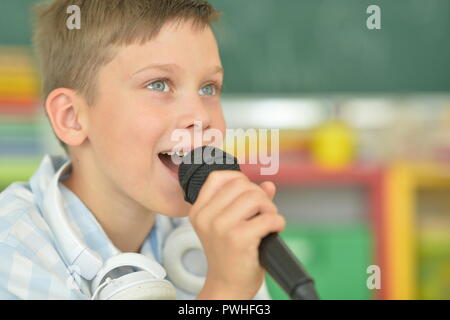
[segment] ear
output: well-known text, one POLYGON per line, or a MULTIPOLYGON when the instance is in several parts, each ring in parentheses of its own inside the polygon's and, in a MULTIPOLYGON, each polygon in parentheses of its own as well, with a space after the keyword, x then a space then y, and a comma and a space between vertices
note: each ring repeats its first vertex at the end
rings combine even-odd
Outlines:
POLYGON ((68 145, 73 146, 81 145, 85 140, 87 136, 87 123, 85 115, 86 109, 88 107, 84 100, 80 98, 78 94, 73 90, 65 88, 59 88, 52 91, 48 96, 46 100, 45 107, 54 131, 58 138, 68 145))

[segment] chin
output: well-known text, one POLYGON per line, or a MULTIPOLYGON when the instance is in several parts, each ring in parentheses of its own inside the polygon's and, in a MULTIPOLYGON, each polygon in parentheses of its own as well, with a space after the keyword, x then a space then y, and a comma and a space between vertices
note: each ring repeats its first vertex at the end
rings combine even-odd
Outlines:
POLYGON ((168 207, 166 206, 160 210, 155 211, 166 216, 174 218, 179 218, 186 217, 189 215, 189 211, 192 205, 188 203, 183 200, 179 201, 172 201, 171 205, 168 207))

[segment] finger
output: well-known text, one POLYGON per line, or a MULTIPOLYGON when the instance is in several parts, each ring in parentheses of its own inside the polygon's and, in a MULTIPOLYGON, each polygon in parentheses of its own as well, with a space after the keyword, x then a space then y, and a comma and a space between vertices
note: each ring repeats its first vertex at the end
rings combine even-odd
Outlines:
POLYGON ((240 195, 252 191, 256 193, 260 193, 260 198, 265 198, 269 199, 262 188, 261 188, 256 184, 251 182, 246 178, 241 177, 237 177, 226 182, 219 191, 212 196, 207 203, 205 203, 203 207, 196 206, 197 211, 196 215, 202 215, 201 219, 204 221, 214 219, 214 217, 219 215, 223 212, 225 208, 236 202, 240 195))
POLYGON ((243 241, 250 241, 250 243, 252 239, 261 239, 271 233, 280 233, 284 230, 286 223, 285 218, 281 215, 277 213, 276 214, 270 213, 259 215, 252 219, 246 222, 241 228, 243 228, 237 233, 241 234, 243 241))
POLYGON ((273 214, 277 214, 277 208, 271 200, 262 192, 250 190, 239 195, 238 198, 225 208, 220 215, 216 217, 212 224, 212 228, 217 231, 225 230, 237 225, 250 219, 254 219, 254 215, 273 214))
POLYGON ((231 180, 239 178, 249 180, 243 173, 239 171, 223 170, 218 170, 210 173, 207 178, 200 190, 200 191, 194 205, 196 209, 200 209, 210 202, 212 197, 216 194, 223 188, 225 184, 231 180))
POLYGON ((274 197, 276 192, 276 187, 274 183, 270 181, 266 181, 262 183, 261 182, 260 186, 266 193, 268 197, 269 197, 272 201, 274 197))

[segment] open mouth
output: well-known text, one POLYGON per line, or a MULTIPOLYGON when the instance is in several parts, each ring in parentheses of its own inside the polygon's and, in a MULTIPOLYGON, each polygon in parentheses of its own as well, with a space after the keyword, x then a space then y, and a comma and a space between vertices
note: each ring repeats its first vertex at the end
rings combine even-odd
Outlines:
POLYGON ((157 153, 160 160, 169 170, 176 178, 178 178, 178 174, 179 164, 180 164, 182 159, 188 152, 178 151, 180 152, 173 152, 167 151, 163 152, 157 153))

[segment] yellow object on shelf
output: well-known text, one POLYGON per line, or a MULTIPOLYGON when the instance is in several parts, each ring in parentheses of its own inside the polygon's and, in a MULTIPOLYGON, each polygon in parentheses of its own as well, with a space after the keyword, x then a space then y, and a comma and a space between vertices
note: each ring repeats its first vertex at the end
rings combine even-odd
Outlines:
POLYGON ((329 169, 340 169, 349 166, 353 162, 355 154, 355 135, 352 129, 348 127, 345 123, 336 120, 324 123, 315 130, 312 137, 311 152, 313 162, 317 164, 318 166, 329 169))

